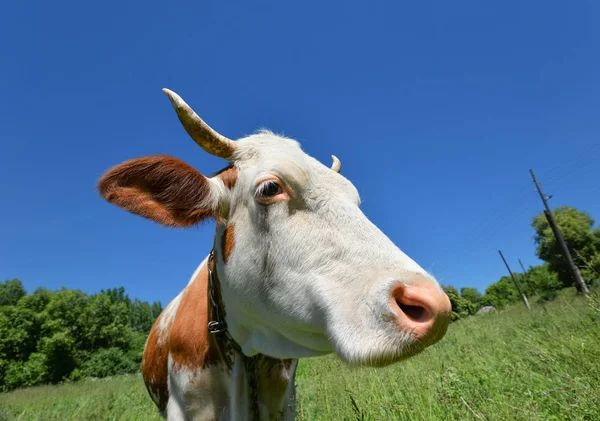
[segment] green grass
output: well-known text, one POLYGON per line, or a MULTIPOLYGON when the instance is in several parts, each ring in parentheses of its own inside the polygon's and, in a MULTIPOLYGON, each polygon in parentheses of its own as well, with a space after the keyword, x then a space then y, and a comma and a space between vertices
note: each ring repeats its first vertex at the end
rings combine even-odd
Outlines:
MULTIPOLYGON (((301 361, 297 375, 299 420, 544 420, 600 420, 600 297, 582 298, 567 293, 545 306, 535 305, 529 314, 520 304, 501 312, 474 317, 452 324, 447 335, 443 340, 420 355, 405 362, 382 369, 349 368, 332 356, 301 361)), ((20 390, 0 395, 0 407, 8 420, 160 420, 147 394, 140 376, 132 375, 94 382, 87 381, 59 386, 46 386, 20 390)))

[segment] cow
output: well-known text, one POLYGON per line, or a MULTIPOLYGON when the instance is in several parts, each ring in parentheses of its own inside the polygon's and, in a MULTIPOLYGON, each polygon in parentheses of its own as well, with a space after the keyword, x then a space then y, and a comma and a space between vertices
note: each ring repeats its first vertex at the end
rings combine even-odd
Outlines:
POLYGON ((341 163, 334 155, 330 168, 303 152, 298 141, 264 130, 234 141, 223 136, 204 122, 176 93, 163 88, 187 134, 205 151, 229 162, 221 171, 207 177, 176 157, 162 155, 134 158, 108 169, 101 177, 97 187, 102 198, 120 208, 168 227, 190 227, 210 219, 217 221, 213 245, 181 293, 174 298, 157 318, 146 341, 142 364, 144 384, 162 416, 170 421, 195 420, 292 420, 295 413, 295 375, 298 359, 334 353, 350 365, 385 366, 415 355, 445 336, 451 313, 451 304, 435 278, 404 253, 362 213, 360 197, 354 185, 340 173, 341 163))

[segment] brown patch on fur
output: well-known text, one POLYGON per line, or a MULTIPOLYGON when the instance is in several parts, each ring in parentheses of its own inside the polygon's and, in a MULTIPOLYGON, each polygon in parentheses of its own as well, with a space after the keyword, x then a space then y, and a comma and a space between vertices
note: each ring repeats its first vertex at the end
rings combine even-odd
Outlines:
POLYGON ((235 246, 235 234, 234 232, 235 224, 232 223, 227 226, 224 232, 221 240, 222 254, 224 263, 226 264, 235 246))
POLYGON ((205 264, 192 283, 188 285, 181 300, 171 331, 170 348, 172 359, 176 364, 194 369, 205 367, 209 351, 209 342, 207 325, 208 321, 208 308, 207 291, 208 271, 205 264))
POLYGON ((225 350, 224 337, 209 334, 207 324, 211 316, 208 303, 208 272, 207 265, 204 265, 194 280, 186 289, 180 303, 170 334, 170 354, 177 366, 183 366, 193 370, 204 368, 218 362, 224 362, 229 365, 225 350))
POLYGON ((258 399, 268 405, 270 414, 275 414, 280 413, 284 410, 283 405, 288 388, 293 380, 292 365, 295 360, 289 359, 278 359, 269 357, 265 355, 259 355, 256 364, 256 371, 258 379, 258 399))
MULTIPOLYGON (((167 336, 159 345, 160 333, 158 327, 161 319, 164 315, 164 311, 156 320, 150 332, 144 352, 142 363, 142 373, 146 387, 151 397, 161 412, 166 410, 169 397, 168 386, 168 346, 169 342, 167 336), (158 401, 153 399, 158 398, 158 401)), ((167 331, 162 334, 168 336, 167 331)))
POLYGON ((291 368, 294 361, 293 359, 282 359, 281 362, 282 368, 287 371, 289 371, 291 368))
POLYGON ((111 168, 100 180, 98 184, 99 193, 107 201, 128 211, 167 226, 178 227, 185 227, 194 225, 208 217, 215 216, 215 210, 197 207, 206 199, 210 191, 210 185, 207 179, 192 167, 177 158, 166 156, 156 156, 133 159, 111 168))
POLYGON ((208 333, 208 320, 212 320, 212 311, 208 304, 208 271, 206 263, 200 270, 197 276, 185 289, 178 307, 171 322, 164 331, 160 333, 159 324, 161 320, 165 315, 164 311, 157 319, 150 332, 144 352, 142 364, 142 371, 147 390, 161 412, 166 410, 169 397, 168 384, 169 375, 168 358, 170 353, 173 360, 175 370, 184 367, 193 371, 205 368, 217 363, 226 364, 228 368, 232 368, 232 357, 227 349, 224 336, 218 335, 212 335, 208 333), (153 398, 158 397, 158 402, 153 398))
POLYGON ((226 168, 220 172, 219 171, 218 175, 222 180, 224 184, 228 189, 232 189, 235 185, 237 181, 238 173, 238 171, 236 167, 232 166, 226 168))
POLYGON ((294 359, 280 359, 269 357, 263 354, 260 354, 260 358, 257 362, 257 371, 263 380, 274 381, 277 383, 278 381, 287 382, 287 378, 289 377, 289 370, 291 369, 294 359))

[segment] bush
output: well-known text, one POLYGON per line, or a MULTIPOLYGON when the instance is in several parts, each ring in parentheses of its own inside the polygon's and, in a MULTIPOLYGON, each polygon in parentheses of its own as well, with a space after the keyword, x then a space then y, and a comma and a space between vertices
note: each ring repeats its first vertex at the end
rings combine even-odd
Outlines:
POLYGON ((556 290, 545 290, 540 293, 538 303, 541 304, 548 302, 553 301, 557 296, 558 295, 556 290))
POLYGON ((84 363, 81 368, 81 375, 85 377, 103 377, 112 376, 120 374, 134 373, 139 370, 139 365, 128 355, 123 350, 116 348, 108 348, 106 349, 101 349, 92 355, 91 358, 84 363))
POLYGON ((442 287, 449 299, 452 307, 451 320, 456 321, 475 313, 479 307, 478 305, 459 295, 458 291, 455 287, 448 285, 442 287))
POLYGON ((15 363, 9 365, 4 378, 4 390, 8 390, 20 387, 27 387, 39 384, 45 382, 47 378, 48 367, 47 363, 46 356, 40 353, 32 353, 28 361, 15 363))

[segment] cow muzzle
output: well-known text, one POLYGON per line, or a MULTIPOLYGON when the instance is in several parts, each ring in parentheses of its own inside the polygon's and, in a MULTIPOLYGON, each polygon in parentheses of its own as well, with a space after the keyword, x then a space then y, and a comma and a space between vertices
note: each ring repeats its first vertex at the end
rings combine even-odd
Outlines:
POLYGON ((397 324, 402 331, 411 333, 416 340, 423 346, 428 346, 440 340, 446 332, 451 318, 451 304, 448 297, 438 286, 426 280, 398 284, 392 289, 391 302, 397 324))

